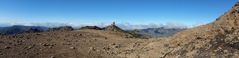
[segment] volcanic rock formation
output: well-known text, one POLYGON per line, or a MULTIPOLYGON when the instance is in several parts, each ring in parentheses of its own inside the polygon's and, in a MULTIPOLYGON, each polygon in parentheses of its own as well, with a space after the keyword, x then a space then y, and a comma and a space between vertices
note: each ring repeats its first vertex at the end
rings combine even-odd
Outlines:
POLYGON ((114 21, 112 24, 103 28, 104 30, 117 32, 126 32, 120 28, 114 24, 116 23, 114 21))

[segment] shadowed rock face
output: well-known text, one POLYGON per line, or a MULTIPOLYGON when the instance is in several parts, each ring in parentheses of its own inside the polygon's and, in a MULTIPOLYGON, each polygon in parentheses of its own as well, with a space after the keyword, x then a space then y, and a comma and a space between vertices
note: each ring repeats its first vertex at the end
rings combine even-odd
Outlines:
POLYGON ((50 28, 49 27, 49 31, 70 31, 75 30, 70 26, 60 26, 62 27, 50 28))
POLYGON ((102 30, 102 28, 95 26, 87 26, 79 28, 82 29, 91 29, 98 30, 102 30))

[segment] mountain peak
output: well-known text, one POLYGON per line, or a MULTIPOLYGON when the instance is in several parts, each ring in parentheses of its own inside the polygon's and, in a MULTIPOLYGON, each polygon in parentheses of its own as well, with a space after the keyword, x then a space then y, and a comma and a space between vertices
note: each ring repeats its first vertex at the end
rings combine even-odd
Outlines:
POLYGON ((116 25, 114 21, 111 25, 114 26, 116 25))
POLYGON ((104 28, 103 27, 104 30, 113 31, 119 32, 123 32, 123 30, 116 25, 114 21, 111 25, 107 26, 104 28))

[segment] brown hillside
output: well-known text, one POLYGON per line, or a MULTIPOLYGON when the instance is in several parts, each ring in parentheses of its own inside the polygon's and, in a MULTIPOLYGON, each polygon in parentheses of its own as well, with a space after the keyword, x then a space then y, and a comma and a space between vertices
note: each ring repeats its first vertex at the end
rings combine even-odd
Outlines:
POLYGON ((66 31, 59 30, 59 31, 44 32, 40 33, 31 33, 15 35, 4 36, 0 36, 0 58, 112 58, 119 57, 115 55, 122 52, 118 52, 118 50, 125 48, 129 45, 137 43, 141 43, 145 41, 144 40, 132 39, 134 38, 129 39, 125 39, 125 34, 116 32, 98 30, 86 29, 82 30, 66 31))
POLYGON ((152 48, 152 51, 149 51, 141 55, 148 57, 157 57, 176 58, 174 57, 183 58, 216 58, 220 57, 227 58, 238 58, 239 48, 239 13, 239 7, 238 3, 230 10, 220 17, 214 22, 206 25, 201 26, 187 30, 178 33, 172 37, 170 39, 152 43, 149 44, 147 48, 152 48))

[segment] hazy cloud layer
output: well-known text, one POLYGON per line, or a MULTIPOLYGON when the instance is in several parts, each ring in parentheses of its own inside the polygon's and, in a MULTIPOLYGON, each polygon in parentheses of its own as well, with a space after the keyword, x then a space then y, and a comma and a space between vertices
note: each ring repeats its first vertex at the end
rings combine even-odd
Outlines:
POLYGON ((168 23, 166 24, 143 24, 139 25, 129 24, 117 24, 118 26, 124 29, 140 29, 153 28, 158 28, 162 27, 167 28, 187 28, 189 27, 183 24, 173 23, 168 23))
POLYGON ((0 23, 0 27, 10 26, 10 24, 2 23, 0 23))
MULTIPOLYGON (((180 23, 173 23, 159 24, 137 24, 123 23, 117 23, 116 25, 123 29, 139 29, 154 28, 158 28, 162 27, 167 28, 188 28, 190 27, 180 23)), ((34 26, 41 26, 52 27, 67 26, 71 26, 75 28, 79 28, 83 26, 95 26, 104 27, 109 25, 112 23, 105 23, 91 24, 78 24, 64 23, 56 23, 50 22, 52 23, 19 23, 5 24, 0 24, 0 26, 4 26, 19 25, 34 26)))

